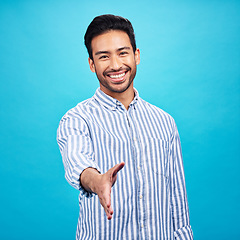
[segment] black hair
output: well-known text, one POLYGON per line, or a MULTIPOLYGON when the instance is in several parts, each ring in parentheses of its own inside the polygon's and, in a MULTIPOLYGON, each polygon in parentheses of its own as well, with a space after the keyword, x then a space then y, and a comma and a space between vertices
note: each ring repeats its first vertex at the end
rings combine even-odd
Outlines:
POLYGON ((93 38, 99 35, 109 31, 112 30, 120 30, 125 32, 128 34, 134 53, 136 50, 136 44, 134 31, 131 22, 127 19, 120 16, 110 15, 112 14, 105 14, 107 15, 102 15, 95 17, 88 27, 84 37, 85 46, 86 46, 89 56, 89 58, 93 60, 91 43, 93 38))

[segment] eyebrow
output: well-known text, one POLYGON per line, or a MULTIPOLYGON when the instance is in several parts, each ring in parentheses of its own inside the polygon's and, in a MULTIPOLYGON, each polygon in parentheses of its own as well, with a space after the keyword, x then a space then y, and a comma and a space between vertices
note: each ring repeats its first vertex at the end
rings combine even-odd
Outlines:
POLYGON ((123 47, 121 48, 120 48, 116 51, 129 50, 130 50, 130 47, 123 47))
MULTIPOLYGON (((108 54, 111 52, 107 51, 99 51, 94 54, 96 55, 104 54, 108 54)), ((119 51, 117 52, 124 50, 130 50, 130 47, 122 47, 116 50, 119 51)))
POLYGON ((99 51, 95 53, 95 55, 106 54, 110 53, 108 52, 110 51, 99 51))

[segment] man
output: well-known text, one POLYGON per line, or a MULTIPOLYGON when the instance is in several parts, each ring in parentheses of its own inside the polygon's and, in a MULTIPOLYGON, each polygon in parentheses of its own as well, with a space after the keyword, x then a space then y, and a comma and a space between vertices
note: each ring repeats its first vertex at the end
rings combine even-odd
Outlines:
POLYGON ((89 55, 89 64, 91 71, 96 73, 100 86, 93 97, 80 103, 65 114, 60 123, 57 138, 64 164, 67 182, 80 191, 79 198, 80 209, 76 239, 183 239, 193 239, 189 218, 188 207, 179 136, 174 120, 165 112, 141 99, 133 86, 133 81, 136 74, 136 66, 140 61, 140 51, 136 47, 134 31, 130 22, 122 17, 111 15, 103 15, 95 18, 88 27, 85 36, 85 42, 89 55))

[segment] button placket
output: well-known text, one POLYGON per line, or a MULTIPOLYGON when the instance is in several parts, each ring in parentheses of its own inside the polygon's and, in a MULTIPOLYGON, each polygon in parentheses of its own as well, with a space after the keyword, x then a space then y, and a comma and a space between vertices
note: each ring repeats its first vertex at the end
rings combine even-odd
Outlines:
POLYGON ((141 157, 141 152, 142 152, 141 148, 141 144, 138 131, 138 126, 136 121, 137 121, 135 114, 136 109, 132 107, 128 112, 128 121, 130 122, 131 128, 130 126, 132 147, 134 152, 134 160, 136 172, 137 190, 137 196, 136 194, 137 200, 137 205, 138 219, 140 231, 142 236, 144 236, 146 230, 144 226, 145 217, 146 209, 146 204, 144 200, 144 169, 142 168, 141 157))

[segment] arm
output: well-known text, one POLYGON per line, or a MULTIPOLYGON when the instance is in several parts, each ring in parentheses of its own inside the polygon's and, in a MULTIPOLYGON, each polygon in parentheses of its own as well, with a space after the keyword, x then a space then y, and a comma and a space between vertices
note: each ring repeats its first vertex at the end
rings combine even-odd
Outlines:
POLYGON ((112 168, 108 170, 105 174, 100 174, 96 169, 90 168, 85 169, 82 173, 80 177, 80 181, 85 190, 92 193, 96 193, 98 195, 99 199, 99 200, 105 211, 108 219, 110 220, 112 218, 113 210, 111 204, 111 189, 117 179, 117 174, 124 166, 124 162, 123 162, 116 165, 112 168))
POLYGON ((117 178, 117 172, 123 168, 124 164, 123 162, 114 166, 114 167, 110 169, 104 174, 100 174, 100 168, 96 163, 94 157, 94 153, 92 143, 86 122, 80 117, 75 117, 67 113, 62 119, 59 125, 57 133, 57 141, 62 155, 62 159, 64 164, 65 174, 66 179, 70 185, 79 190, 83 194, 87 197, 92 197, 94 193, 98 195, 101 205, 103 206, 109 220, 112 218, 113 210, 111 206, 111 188, 114 184, 117 178))
POLYGON ((79 177, 83 171, 87 168, 93 168, 100 172, 101 172, 100 167, 96 164, 95 159, 92 143, 88 127, 85 121, 80 116, 75 116, 70 112, 65 115, 61 120, 57 132, 57 140, 61 153, 64 166, 65 173, 65 177, 69 184, 80 191, 80 194, 84 195, 87 197, 91 197, 94 195, 90 192, 88 192, 81 186, 79 177))
POLYGON ((170 175, 170 186, 171 204, 173 221, 174 231, 174 235, 176 240, 193 240, 193 235, 192 230, 190 225, 188 204, 186 191, 185 180, 183 165, 181 147, 179 136, 175 123, 174 124, 174 130, 172 135, 171 144, 170 162, 171 166, 170 175))

